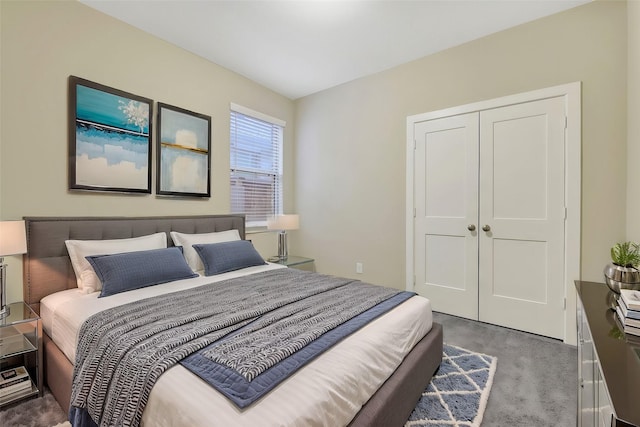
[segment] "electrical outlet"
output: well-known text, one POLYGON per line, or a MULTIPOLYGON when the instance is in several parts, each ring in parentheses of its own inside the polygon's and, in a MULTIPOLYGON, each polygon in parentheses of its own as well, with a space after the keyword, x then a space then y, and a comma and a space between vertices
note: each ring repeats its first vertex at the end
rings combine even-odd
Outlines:
POLYGON ((363 273, 363 264, 361 262, 357 262, 356 265, 356 273, 361 274, 363 273))

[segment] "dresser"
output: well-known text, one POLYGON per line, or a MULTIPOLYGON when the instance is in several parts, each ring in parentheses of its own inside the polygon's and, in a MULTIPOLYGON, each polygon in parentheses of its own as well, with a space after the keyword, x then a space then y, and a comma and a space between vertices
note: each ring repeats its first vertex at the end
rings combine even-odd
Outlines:
POLYGON ((616 426, 614 427, 640 426, 640 345, 630 345, 616 323, 614 311, 609 308, 614 295, 604 283, 577 281, 575 283, 578 294, 577 324, 578 328, 578 427, 587 427, 616 426))

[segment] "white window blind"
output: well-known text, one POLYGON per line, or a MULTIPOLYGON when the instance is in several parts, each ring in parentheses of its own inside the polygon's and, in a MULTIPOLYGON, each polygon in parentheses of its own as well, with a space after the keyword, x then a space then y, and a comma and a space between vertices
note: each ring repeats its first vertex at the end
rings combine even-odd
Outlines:
POLYGON ((267 217, 282 213, 282 164, 283 122, 255 112, 239 106, 232 105, 230 120, 230 169, 231 209, 232 213, 241 213, 246 215, 247 227, 266 226, 267 217))

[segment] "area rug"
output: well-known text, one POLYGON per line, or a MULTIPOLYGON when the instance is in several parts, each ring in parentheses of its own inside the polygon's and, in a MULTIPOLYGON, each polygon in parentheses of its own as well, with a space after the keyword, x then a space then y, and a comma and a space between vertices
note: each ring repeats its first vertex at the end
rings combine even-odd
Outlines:
POLYGON ((436 427, 452 426, 457 427, 467 426, 474 427, 480 426, 492 384, 498 358, 445 344, 443 350, 443 359, 439 369, 419 400, 405 427, 421 426, 436 427))

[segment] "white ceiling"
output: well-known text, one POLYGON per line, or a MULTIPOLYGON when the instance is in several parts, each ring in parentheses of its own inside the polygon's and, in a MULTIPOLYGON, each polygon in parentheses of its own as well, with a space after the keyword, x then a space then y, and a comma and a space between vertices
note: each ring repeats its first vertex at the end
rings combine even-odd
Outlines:
POLYGON ((372 74, 496 32, 586 3, 591 0, 334 0, 196 0, 79 0, 85 4, 229 69, 292 99, 298 98, 363 76, 372 74))

